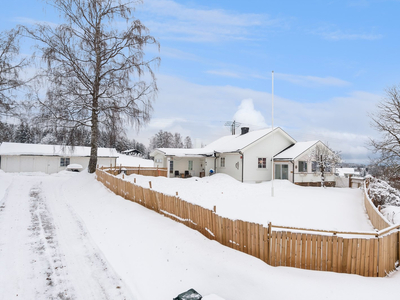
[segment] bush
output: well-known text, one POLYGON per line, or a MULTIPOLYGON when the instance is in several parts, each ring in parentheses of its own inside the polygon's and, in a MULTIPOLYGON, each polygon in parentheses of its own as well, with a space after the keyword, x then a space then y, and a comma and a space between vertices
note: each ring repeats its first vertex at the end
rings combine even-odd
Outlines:
POLYGON ((370 187, 370 195, 371 199, 373 199, 375 205, 380 205, 382 206, 387 205, 400 206, 400 191, 392 187, 385 181, 380 179, 372 178, 371 179, 370 184, 369 189, 370 187))

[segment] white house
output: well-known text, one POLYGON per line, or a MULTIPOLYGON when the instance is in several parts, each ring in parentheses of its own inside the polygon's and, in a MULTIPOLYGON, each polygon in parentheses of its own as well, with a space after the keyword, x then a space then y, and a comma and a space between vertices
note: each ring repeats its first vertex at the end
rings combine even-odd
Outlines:
MULTIPOLYGON (((274 156, 275 171, 274 174, 275 179, 287 179, 292 182, 299 185, 320 185, 321 181, 321 176, 318 169, 318 164, 313 160, 312 153, 317 146, 326 148, 331 151, 327 146, 320 141, 311 141, 307 142, 299 142, 293 145, 274 156)), ((325 184, 328 186, 335 186, 335 168, 331 168, 325 171, 325 184)))
MULTIPOLYGON (((43 172, 49 174, 56 173, 62 170, 65 170, 68 165, 73 164, 79 164, 87 168, 90 157, 90 147, 74 146, 47 145, 39 144, 29 144, 11 143, 3 142, 0 146, 0 169, 6 172, 43 172)), ((98 148, 98 164, 101 166, 115 166, 118 155, 115 149, 107 148, 98 148)))
MULTIPOLYGON (((242 182, 258 182, 271 180, 273 172, 275 179, 286 179, 296 184, 303 185, 320 185, 321 177, 316 162, 312 161, 311 153, 317 145, 328 148, 321 141, 297 142, 280 128, 259 130, 249 132, 246 126, 239 135, 224 136, 203 148, 192 149, 162 148, 155 149, 150 155, 154 158, 155 167, 169 168, 169 175, 182 177, 193 176, 208 176, 211 172, 227 174, 242 182), (273 156, 274 173, 271 169, 273 156)), ((325 179, 326 185, 334 185, 335 180, 334 169, 326 171, 325 179)))
POLYGON ((169 168, 169 172, 170 176, 208 176, 211 171, 217 173, 225 173, 242 182, 248 181, 257 182, 271 180, 272 174, 271 166, 272 162, 272 157, 283 150, 296 143, 296 141, 280 128, 259 130, 250 132, 246 126, 240 135, 229 135, 221 138, 203 148, 193 149, 159 148, 154 150, 150 155, 154 158, 155 166, 169 168))

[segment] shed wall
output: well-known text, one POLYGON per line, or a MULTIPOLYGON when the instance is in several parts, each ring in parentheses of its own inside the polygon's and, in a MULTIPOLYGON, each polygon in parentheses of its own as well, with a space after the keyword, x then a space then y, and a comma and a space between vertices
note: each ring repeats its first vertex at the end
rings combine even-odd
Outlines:
MULTIPOLYGON (((66 167, 60 167, 60 157, 56 156, 14 156, 2 155, 0 168, 6 172, 42 172, 48 174, 52 174, 66 169, 66 167)), ((90 157, 70 157, 70 164, 80 164, 85 169, 88 165, 90 157)), ((116 158, 98 158, 98 162, 99 166, 110 166, 111 163, 114 167, 116 163, 116 158)))

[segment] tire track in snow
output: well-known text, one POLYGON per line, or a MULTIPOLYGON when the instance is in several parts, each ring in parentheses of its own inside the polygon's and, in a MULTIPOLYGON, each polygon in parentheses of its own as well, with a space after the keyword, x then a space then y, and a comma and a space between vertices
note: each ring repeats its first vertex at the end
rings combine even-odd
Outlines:
POLYGON ((80 299, 113 300, 119 299, 123 300, 130 299, 135 299, 128 288, 109 263, 101 251, 92 239, 83 221, 70 205, 60 186, 55 189, 46 185, 43 189, 49 203, 50 209, 53 214, 58 231, 63 240, 60 244, 66 255, 66 263, 70 272, 76 274, 77 268, 83 278, 86 278, 84 282, 75 279, 73 283, 77 297, 80 299), (72 245, 75 255, 70 254, 72 245))
MULTIPOLYGON (((53 219, 48 210, 40 185, 31 188, 29 195, 30 197, 30 203, 31 223, 28 229, 31 233, 30 236, 31 238, 30 245, 33 252, 33 256, 37 256, 37 259, 40 260, 42 270, 39 271, 43 277, 43 280, 46 280, 46 286, 44 294, 47 299, 59 299, 66 300, 75 299, 73 287, 69 286, 65 269, 60 251, 53 219), (46 269, 42 269, 44 265, 46 269)), ((32 260, 33 265, 37 260, 32 260)))

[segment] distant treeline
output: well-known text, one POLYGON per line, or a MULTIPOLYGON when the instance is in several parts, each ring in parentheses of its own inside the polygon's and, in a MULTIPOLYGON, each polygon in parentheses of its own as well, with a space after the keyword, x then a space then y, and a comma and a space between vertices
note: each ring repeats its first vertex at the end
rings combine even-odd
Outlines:
MULTIPOLYGON (((0 121, 0 142, 12 142, 21 143, 42 144, 59 145, 90 146, 90 130, 82 127, 78 128, 53 127, 49 128, 43 128, 43 124, 30 124, 23 122, 17 125, 14 124, 4 123, 0 121)), ((141 152, 146 157, 148 153, 148 148, 143 144, 138 142, 133 139, 128 139, 122 134, 115 135, 112 131, 100 130, 99 133, 99 147, 114 148, 119 152, 130 149, 135 149, 141 152)))

